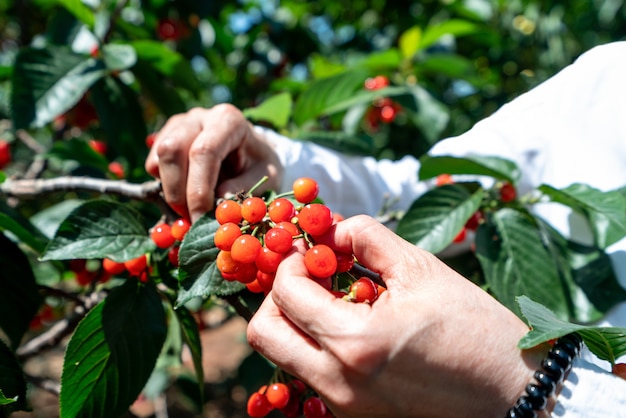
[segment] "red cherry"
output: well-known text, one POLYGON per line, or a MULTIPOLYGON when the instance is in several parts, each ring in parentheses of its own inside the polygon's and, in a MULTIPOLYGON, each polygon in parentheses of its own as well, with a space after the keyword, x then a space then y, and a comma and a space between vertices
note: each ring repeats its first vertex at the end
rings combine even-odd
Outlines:
POLYGON ((624 379, 626 379, 626 363, 615 363, 612 367, 612 373, 624 379))
POLYGON ((172 246, 168 252, 168 259, 170 262, 174 267, 178 267, 179 265, 179 257, 180 247, 181 246, 177 245, 176 246, 172 246))
POLYGON ((154 227, 151 233, 151 237, 154 242, 158 247, 163 249, 168 248, 175 243, 175 239, 172 235, 171 228, 169 224, 165 223, 160 223, 154 227))
POLYGON ((454 243, 461 243, 465 241, 467 233, 467 230, 464 226, 458 234, 457 234, 453 240, 454 243))
POLYGON ((321 278, 329 277, 334 274, 337 268, 337 259, 333 250, 329 247, 323 244, 317 244, 306 251, 304 258, 305 265, 309 273, 314 277, 321 278))
POLYGON ((294 196, 297 201, 301 203, 309 203, 313 201, 317 196, 319 191, 319 187, 318 183, 314 180, 306 177, 302 177, 295 180, 293 184, 293 190, 294 196))
POLYGON ((302 229, 304 231, 314 236, 317 236, 323 234, 332 226, 333 222, 332 214, 329 208, 322 204, 316 203, 307 205, 301 209, 298 215, 298 223, 302 229))
POLYGON ((108 151, 108 147, 106 143, 102 141, 94 139, 91 139, 89 142, 90 147, 96 152, 102 155, 106 155, 107 151, 108 151))
POLYGON ((182 241, 184 237, 189 230, 191 226, 190 221, 185 218, 179 218, 174 221, 171 226, 171 233, 174 238, 179 241, 182 241))
POLYGON ((231 222, 229 222, 221 225, 216 231, 214 237, 214 244, 218 249, 226 251, 230 251, 235 240, 242 235, 239 225, 231 222))
POLYGON ((303 413, 306 418, 325 418, 328 411, 327 407, 323 401, 319 397, 313 396, 308 398, 304 401, 303 408, 303 413))
POLYGON ((124 265, 131 275, 138 276, 147 269, 147 257, 145 254, 133 259, 124 262, 124 265))
POLYGON ((357 280, 351 284, 348 292, 350 300, 355 302, 362 303, 373 303, 377 299, 378 295, 378 289, 376 284, 370 279, 366 277, 362 277, 357 280))
POLYGON ((267 231, 265 235, 265 243, 266 247, 275 252, 283 254, 291 250, 293 243, 293 239, 291 233, 285 229, 276 227, 267 231))
POLYGON ((6 141, 4 140, 0 140, 0 170, 7 166, 12 160, 12 156, 10 148, 10 144, 6 141))
POLYGON ((261 250, 261 245, 259 239, 251 235, 246 234, 237 238, 233 243, 231 247, 231 257, 236 261, 243 263, 254 263, 255 260, 258 254, 261 250))
POLYGON ((517 194, 515 187, 510 183, 508 182, 504 182, 501 187, 500 190, 500 200, 505 203, 511 202, 512 201, 516 198, 517 194))
POLYGON ((276 272, 279 264, 284 259, 284 254, 275 252, 271 250, 267 247, 262 247, 256 257, 255 262, 256 265, 259 270, 265 273, 272 274, 276 272))
POLYGON ((233 200, 225 200, 216 207, 215 212, 215 217, 219 224, 223 224, 228 222, 232 222, 237 224, 243 219, 241 209, 241 205, 237 202, 233 200))
POLYGON ((277 198, 270 203, 268 207, 268 214, 271 220, 275 223, 286 221, 290 221, 295 215, 295 208, 292 202, 285 198, 277 198))
POLYGON ((102 261, 102 267, 104 271, 112 275, 115 275, 123 273, 126 269, 124 263, 122 263, 116 262, 108 258, 104 258, 102 261))
POLYGON ((108 168, 109 172, 113 174, 116 178, 121 179, 125 178, 125 171, 123 165, 118 162, 114 161, 109 163, 108 168))
POLYGON ((265 392, 265 394, 268 400, 273 407, 279 409, 284 408, 288 404, 290 397, 290 392, 288 387, 286 384, 278 382, 268 386, 265 392))
POLYGON ((258 392, 254 392, 249 398, 247 404, 247 412, 250 417, 263 417, 267 415, 273 409, 267 398, 264 394, 258 392))

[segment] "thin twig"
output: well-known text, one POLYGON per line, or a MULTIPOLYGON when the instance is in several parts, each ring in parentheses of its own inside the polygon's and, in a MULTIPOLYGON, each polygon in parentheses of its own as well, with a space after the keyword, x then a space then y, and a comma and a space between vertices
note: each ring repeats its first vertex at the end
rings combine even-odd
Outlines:
POLYGON ((98 192, 104 194, 113 194, 134 199, 145 200, 157 199, 161 191, 161 185, 159 181, 150 181, 139 184, 135 184, 122 180, 111 180, 86 177, 63 176, 58 178, 44 179, 8 179, 0 185, 0 194, 21 198, 32 197, 55 192, 81 191, 90 192, 98 192))

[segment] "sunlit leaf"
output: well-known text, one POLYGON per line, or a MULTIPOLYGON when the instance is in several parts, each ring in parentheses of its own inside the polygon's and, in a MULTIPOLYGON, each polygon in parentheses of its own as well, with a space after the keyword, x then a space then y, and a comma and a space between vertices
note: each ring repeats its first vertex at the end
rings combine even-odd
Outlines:
POLYGON ((437 24, 428 26, 424 31, 419 47, 421 49, 425 49, 433 45, 445 35, 451 35, 455 37, 465 36, 475 34, 485 30, 483 27, 475 23, 466 20, 450 19, 437 24))
POLYGON ((256 107, 244 109, 243 113, 246 117, 255 121, 262 121, 271 123, 275 128, 284 128, 288 123, 292 107, 292 96, 287 92, 272 96, 264 101, 256 107))
POLYGON ((514 162, 500 157, 485 156, 477 155, 469 155, 464 157, 444 156, 427 156, 422 159, 419 174, 420 181, 436 177, 441 174, 450 174, 471 175, 488 176, 509 181, 513 184, 517 183, 521 176, 521 172, 514 162))
POLYGON ((407 30, 400 35, 399 40, 399 45, 401 53, 404 58, 412 58, 416 53, 419 49, 422 36, 422 29, 418 26, 414 26, 407 30))

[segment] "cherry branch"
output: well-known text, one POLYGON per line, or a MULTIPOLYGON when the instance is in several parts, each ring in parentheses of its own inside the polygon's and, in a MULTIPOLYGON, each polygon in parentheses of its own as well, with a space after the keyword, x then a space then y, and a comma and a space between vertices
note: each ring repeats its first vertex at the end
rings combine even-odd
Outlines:
POLYGON ((157 199, 161 191, 161 185, 159 181, 150 181, 139 184, 129 183, 123 180, 115 180, 101 179, 86 177, 63 176, 61 177, 46 179, 7 179, 4 183, 0 184, 0 193, 9 196, 21 198, 34 197, 44 194, 56 192, 82 191, 87 192, 97 192, 105 194, 114 194, 134 199, 144 200, 157 199))

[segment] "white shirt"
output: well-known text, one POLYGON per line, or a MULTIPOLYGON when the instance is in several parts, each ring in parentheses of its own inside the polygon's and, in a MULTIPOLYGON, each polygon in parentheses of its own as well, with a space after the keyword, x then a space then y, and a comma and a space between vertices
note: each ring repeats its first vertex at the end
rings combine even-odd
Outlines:
MULTIPOLYGON (((522 171, 519 193, 534 189, 543 183, 560 189, 574 183, 583 183, 604 191, 626 186, 626 42, 617 42, 594 48, 550 79, 504 106, 491 116, 478 123, 465 134, 440 141, 429 151, 431 155, 466 155, 470 153, 502 157, 515 161, 522 171)), ((429 188, 429 183, 417 181, 419 163, 415 158, 406 157, 398 161, 378 161, 373 158, 346 156, 308 142, 293 141, 267 130, 267 138, 274 143, 285 170, 283 189, 288 191, 296 178, 303 176, 315 178, 320 183, 320 196, 331 209, 347 217, 361 213, 376 215, 388 198, 395 198, 397 207, 406 210, 414 200, 429 188)), ((556 417, 626 417, 626 381, 607 372, 608 365, 593 358, 588 353, 576 361, 552 415, 556 417)), ((589 243, 590 232, 569 208, 556 204, 545 204, 535 207, 536 212, 571 239, 589 243)), ((607 249, 620 284, 626 288, 626 237, 607 249)), ((603 320, 602 324, 626 327, 626 302, 612 310, 603 320)))

